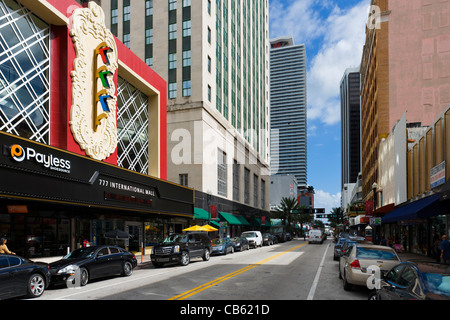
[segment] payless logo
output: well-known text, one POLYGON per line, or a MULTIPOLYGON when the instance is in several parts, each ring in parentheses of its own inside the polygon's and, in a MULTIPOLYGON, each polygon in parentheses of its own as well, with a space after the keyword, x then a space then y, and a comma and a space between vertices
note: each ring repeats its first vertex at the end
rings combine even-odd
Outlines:
POLYGON ((25 160, 30 161, 34 161, 39 164, 51 170, 67 173, 70 173, 71 167, 71 161, 57 157, 52 154, 45 154, 37 152, 35 149, 29 147, 25 148, 17 144, 15 144, 9 147, 9 154, 14 161, 18 162, 22 162, 25 160))
POLYGON ((11 146, 10 150, 10 154, 13 159, 18 162, 22 162, 25 158, 25 152, 23 148, 19 145, 15 144, 16 145, 11 146))

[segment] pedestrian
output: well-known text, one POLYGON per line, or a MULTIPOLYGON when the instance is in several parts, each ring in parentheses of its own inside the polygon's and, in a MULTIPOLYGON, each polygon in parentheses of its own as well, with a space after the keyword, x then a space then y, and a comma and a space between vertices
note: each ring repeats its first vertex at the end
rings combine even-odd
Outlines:
POLYGON ((5 238, 1 238, 0 241, 0 254, 11 254, 15 255, 15 253, 10 251, 9 250, 6 244, 7 243, 7 239, 5 238))
POLYGON ((440 242, 439 235, 437 234, 435 234, 433 238, 432 252, 432 256, 435 260, 436 258, 436 262, 440 262, 441 251, 440 248, 440 242))
POLYGON ((447 235, 444 234, 442 237, 442 241, 440 244, 441 254, 440 259, 441 257, 441 262, 446 264, 450 264, 450 241, 447 240, 447 235))

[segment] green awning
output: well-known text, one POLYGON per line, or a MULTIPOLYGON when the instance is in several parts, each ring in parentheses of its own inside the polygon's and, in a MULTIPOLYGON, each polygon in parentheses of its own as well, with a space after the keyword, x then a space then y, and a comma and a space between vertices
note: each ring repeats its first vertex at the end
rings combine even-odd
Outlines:
MULTIPOLYGON (((260 227, 261 225, 261 218, 256 218, 254 219, 255 221, 255 225, 256 227, 260 227)), ((265 223, 263 226, 267 227, 271 227, 271 223, 269 219, 267 219, 266 218, 265 223)))
POLYGON ((214 228, 215 227, 219 229, 220 227, 220 226, 219 222, 214 221, 210 221, 210 226, 211 224, 214 228))
POLYGON ((242 216, 238 215, 234 216, 240 221, 242 225, 245 225, 250 226, 250 223, 242 216))
POLYGON ((235 216, 229 213, 221 212, 219 212, 219 214, 222 218, 221 221, 225 220, 227 222, 232 225, 242 225, 242 222, 235 216))
POLYGON ((196 219, 209 220, 209 212, 203 209, 199 208, 194 208, 194 219, 196 219))

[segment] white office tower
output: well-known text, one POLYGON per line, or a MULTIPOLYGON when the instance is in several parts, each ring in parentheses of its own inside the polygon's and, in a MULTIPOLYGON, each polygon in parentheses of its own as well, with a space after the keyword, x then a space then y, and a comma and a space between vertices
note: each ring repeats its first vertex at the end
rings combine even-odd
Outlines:
POLYGON ((280 37, 271 40, 270 63, 270 106, 271 128, 271 175, 282 174, 291 174, 296 177, 300 188, 307 185, 307 117, 306 54, 304 44, 294 45, 293 37, 280 37))

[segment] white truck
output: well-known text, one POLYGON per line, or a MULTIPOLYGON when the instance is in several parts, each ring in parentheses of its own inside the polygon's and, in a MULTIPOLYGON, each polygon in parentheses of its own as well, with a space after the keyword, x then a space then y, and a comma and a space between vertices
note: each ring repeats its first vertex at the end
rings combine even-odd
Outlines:
POLYGON ((260 231, 246 231, 241 234, 241 237, 243 237, 247 238, 249 242, 249 246, 255 248, 259 246, 260 247, 262 247, 263 243, 263 239, 262 235, 260 231))

